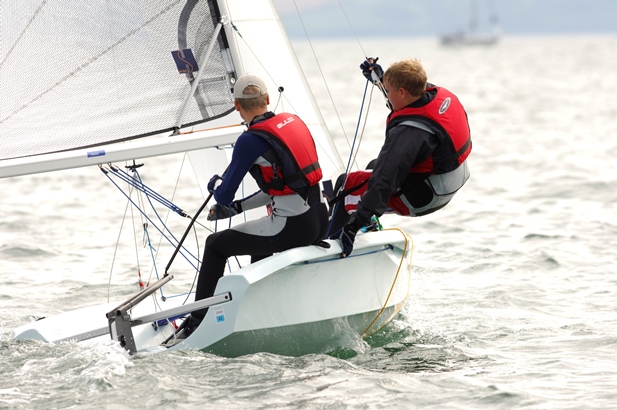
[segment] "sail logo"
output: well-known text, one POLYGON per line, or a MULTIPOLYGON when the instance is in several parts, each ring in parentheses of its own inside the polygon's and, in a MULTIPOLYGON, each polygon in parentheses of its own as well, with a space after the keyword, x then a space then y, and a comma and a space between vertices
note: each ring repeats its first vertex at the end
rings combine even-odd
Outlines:
POLYGON ((444 114, 447 110, 449 107, 451 103, 451 98, 449 97, 447 97, 443 102, 440 107, 439 110, 439 114, 444 114))
POLYGON ((171 52, 177 67, 179 73, 182 74, 192 73, 199 70, 196 60, 191 49, 186 49, 182 50, 176 50, 171 52))
POLYGON ((280 129, 286 125, 294 121, 294 118, 292 117, 290 117, 288 118, 282 122, 278 124, 277 123, 277 128, 280 129))

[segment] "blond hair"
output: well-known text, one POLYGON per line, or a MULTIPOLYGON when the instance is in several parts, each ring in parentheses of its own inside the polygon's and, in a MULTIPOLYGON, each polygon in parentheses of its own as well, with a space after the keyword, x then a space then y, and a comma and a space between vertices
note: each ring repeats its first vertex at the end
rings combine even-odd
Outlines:
POLYGON ((236 100, 241 108, 247 111, 250 111, 266 107, 267 109, 268 94, 260 95, 261 91, 259 87, 253 85, 249 85, 243 90, 243 94, 248 95, 258 95, 254 98, 237 98, 236 100))
POLYGON ((395 89, 404 88, 411 96, 419 96, 425 91, 427 82, 427 76, 425 71, 419 60, 415 59, 407 59, 392 64, 386 71, 383 77, 383 80, 388 82, 389 86, 395 89))

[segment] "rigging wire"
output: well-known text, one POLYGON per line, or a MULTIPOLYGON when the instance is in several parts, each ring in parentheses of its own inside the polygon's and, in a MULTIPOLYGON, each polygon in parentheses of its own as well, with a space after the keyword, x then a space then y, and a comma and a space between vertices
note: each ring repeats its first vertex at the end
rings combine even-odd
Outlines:
POLYGON ((110 303, 110 298, 111 282, 113 273, 114 265, 116 260, 117 252, 119 248, 120 239, 126 217, 130 203, 130 200, 127 200, 123 216, 117 238, 113 256, 112 258, 110 270, 109 274, 107 294, 107 302, 110 303))
MULTIPOLYGON (((342 183, 337 192, 334 193, 334 197, 341 194, 345 189, 345 184, 349 175, 349 171, 352 163, 356 163, 356 157, 358 154, 366 126, 366 122, 368 118, 368 114, 364 116, 364 122, 358 143, 358 148, 355 149, 355 155, 354 153, 354 149, 358 135, 358 130, 360 126, 360 121, 362 118, 362 111, 364 108, 364 104, 366 100, 366 94, 369 82, 367 79, 364 89, 364 93, 362 97, 362 104, 360 104, 360 112, 358 116, 358 121, 356 125, 356 133, 354 137, 352 145, 349 152, 349 156, 342 183)), ((326 238, 330 237, 331 232, 330 231, 334 222, 334 218, 332 218, 328 224, 328 228, 326 231, 326 238)), ((333 217, 337 212, 340 205, 341 207, 341 201, 337 201, 332 212, 333 217)), ((371 105, 371 101, 373 96, 373 88, 371 88, 371 92, 369 96, 367 111, 368 111, 371 105)))
MULTIPOLYGON (((371 81, 367 79, 364 92, 354 136, 351 145, 347 136, 344 132, 350 151, 348 161, 345 171, 343 181, 339 189, 335 196, 343 192, 347 178, 353 163, 359 168, 357 161, 357 157, 365 130, 371 103, 373 95, 374 87, 371 87, 368 103, 364 117, 364 122, 360 131, 359 126, 364 108, 368 86, 371 81)), ((313 47, 297 5, 296 0, 294 0, 294 5, 304 31, 318 66, 320 73, 328 91, 331 100, 340 123, 340 116, 337 111, 322 70, 313 47)), ((337 0, 337 3, 361 51, 364 58, 366 58, 367 54, 364 49, 360 40, 341 2, 337 0)), ((388 104, 387 95, 381 81, 377 81, 374 85, 376 85, 384 95, 388 104)), ((326 236, 330 236, 330 231, 333 221, 331 220, 327 230, 326 236)), ((340 201, 336 203, 332 216, 340 205, 340 201)))
POLYGON ((337 0, 337 4, 338 4, 348 24, 348 25, 354 36, 354 37, 358 43, 359 46, 362 51, 363 56, 367 55, 353 27, 340 1, 341 0, 337 0))
MULTIPOLYGON (((345 174, 346 172, 345 180, 347 179, 347 175, 349 172, 351 163, 357 163, 356 158, 359 152, 359 148, 366 128, 366 124, 368 119, 368 115, 365 115, 361 130, 359 133, 358 143, 354 153, 353 149, 350 153, 350 159, 348 163, 345 174), (352 154, 354 158, 351 158, 352 154)), ((366 94, 366 87, 365 92, 363 96, 363 100, 359 114, 357 127, 361 126, 360 125, 360 121, 362 117, 362 113, 364 105, 366 94)), ((367 109, 366 108, 367 114, 370 109, 371 102, 374 89, 372 87, 369 95, 367 109)), ((354 137, 354 146, 357 139, 354 137)), ((358 135, 358 128, 356 130, 356 135, 358 135)), ((367 88, 369 82, 367 80, 367 88)))
MULTIPOLYGON (((335 196, 340 195, 344 191, 349 174, 350 168, 350 163, 357 163, 356 158, 359 152, 359 148, 366 128, 366 124, 368 119, 368 115, 365 115, 357 146, 354 154, 353 148, 350 153, 350 156, 343 180, 339 189, 335 196)), ((374 88, 371 88, 370 94, 368 99, 367 114, 370 109, 374 88)), ((360 114, 358 120, 358 125, 359 127, 359 122, 362 115, 366 93, 366 87, 365 89, 365 93, 363 97, 363 101, 361 107, 360 114)), ((341 204, 342 201, 338 201, 335 205, 332 215, 336 215, 339 206, 343 206, 341 204)), ((334 218, 330 220, 327 231, 326 237, 329 237, 331 228, 334 221, 334 218)), ((366 86, 367 88, 369 81, 367 81, 366 86)), ((354 146, 356 139, 354 136, 354 146)), ((358 134, 356 130, 356 135, 358 134)))
MULTIPOLYGON (((259 64, 272 82, 277 83, 261 60, 256 54, 253 49, 240 32, 233 22, 234 21, 230 21, 230 25, 259 64)), ((288 99, 287 101, 292 111, 299 112, 288 99)), ((297 62, 299 61, 296 53, 293 47, 289 47, 294 56, 297 62)), ((330 157, 329 160, 332 164, 337 164, 336 160, 330 157)), ((322 149, 323 153, 328 153, 330 149, 322 149)), ((282 91, 280 86, 279 89, 279 96, 282 97, 282 91)), ((300 69, 305 78, 306 78, 304 71, 300 65, 300 69)), ((316 139, 315 143, 320 146, 321 146, 320 142, 316 139)), ((339 118, 339 123, 340 119, 337 112, 337 118, 339 118)), ((341 126, 342 129, 342 123, 341 126)), ((343 131, 344 134, 344 128, 343 131)))
MULTIPOLYGON (((173 244, 174 242, 169 238, 165 234, 162 229, 158 227, 155 223, 153 223, 152 219, 148 217, 143 209, 139 208, 137 204, 123 191, 109 175, 110 171, 107 169, 104 170, 101 166, 101 169, 112 183, 116 186, 141 213, 145 217, 165 238, 169 243, 173 244)), ((191 265, 192 264, 186 254, 196 260, 199 259, 187 251, 187 254, 180 252, 191 265)), ((157 212, 158 217, 160 221, 160 217, 157 212)), ((165 229, 168 230, 168 229, 165 225, 165 229)))
MULTIPOLYGON (((326 79, 320 63, 305 25, 299 9, 296 0, 293 1, 294 6, 310 48, 318 68, 321 77, 324 84, 340 125, 342 131, 348 146, 350 149, 350 158, 353 156, 353 163, 359 168, 355 158, 357 154, 353 154, 353 146, 355 142, 355 138, 357 137, 357 130, 352 143, 349 142, 349 138, 342 123, 341 118, 326 79)), ((357 34, 343 6, 339 0, 336 1, 338 5, 360 49, 364 58, 367 55, 357 34)), ((350 167, 348 165, 346 172, 347 174, 350 167)), ((371 92, 371 99, 372 97, 372 90, 371 92)))
MULTIPOLYGON (((349 139, 342 124, 341 119, 324 74, 314 49, 313 44, 308 33, 297 4, 295 0, 293 1, 295 9, 317 65, 319 72, 328 92, 328 95, 333 106, 340 125, 350 150, 347 165, 345 169, 343 181, 339 189, 335 194, 335 197, 343 192, 352 164, 359 168, 357 161, 357 157, 366 126, 367 120, 374 89, 372 86, 362 128, 359 135, 359 125, 361 120, 365 102, 368 85, 373 82, 367 79, 366 83, 355 132, 351 145, 349 139), (358 142, 356 149, 356 141, 358 142)), ((364 58, 368 58, 363 46, 352 25, 344 8, 339 0, 337 2, 357 43, 361 50, 364 58)), ((373 72, 374 85, 378 87, 383 94, 386 100, 386 105, 390 106, 385 89, 379 78, 373 72)), ((331 219, 327 230, 326 237, 329 237, 331 229, 334 219, 331 219)), ((336 203, 332 215, 335 215, 340 205, 340 201, 336 203)))
MULTIPOLYGON (((367 54, 364 49, 360 40, 340 0, 336 0, 339 7, 359 47, 362 52, 363 57, 366 58, 367 54)), ((366 127, 366 123, 368 118, 368 113, 370 109, 370 104, 372 99, 373 93, 374 88, 371 88, 368 104, 362 129, 355 154, 354 155, 353 149, 350 153, 350 158, 353 154, 353 162, 357 167, 356 157, 359 151, 360 144, 366 127)), ((349 172, 349 165, 346 171, 345 181, 347 179, 347 175, 349 172)), ((362 109, 364 104, 364 99, 360 111, 359 118, 362 114, 362 109)), ((378 85, 383 93, 382 86, 380 81, 378 85)), ((354 143, 356 138, 358 134, 358 130, 356 130, 356 134, 354 137, 354 143)), ((341 187, 341 189, 344 189, 344 182, 341 187)), ((366 87, 370 81, 367 79, 366 87)), ((365 89, 365 96, 366 94, 366 88, 365 89)))
MULTIPOLYGON (((135 254, 138 272, 139 286, 142 290, 144 286, 141 275, 141 270, 137 239, 137 231, 135 227, 135 218, 134 211, 133 207, 130 207, 131 213, 131 218, 133 230, 133 234, 135 249, 135 254)), ((141 226, 143 226, 145 232, 147 228, 147 223, 143 223, 143 218, 140 218, 141 226)), ((129 184, 128 190, 129 188, 129 196, 132 197, 133 189, 129 184)), ((141 194, 137 193, 139 203, 142 202, 141 194)), ((148 278, 148 285, 150 281, 148 278)), ((143 202, 141 205, 143 206, 143 202)), ((128 201, 127 204, 128 207, 128 201)))
MULTIPOLYGON (((138 248, 137 235, 137 231, 135 227, 135 219, 134 208, 130 206, 134 241, 135 247, 135 254, 137 266, 138 282, 140 289, 144 288, 144 284, 142 280, 141 271, 140 261, 138 248)), ((140 205, 141 209, 145 209, 143 200, 143 196, 136 190, 135 190, 131 184, 127 184, 129 192, 129 197, 132 197, 134 191, 136 191, 137 200, 140 205)), ((140 224, 143 228, 147 235, 147 222, 144 222, 143 215, 142 217, 140 213, 140 224)), ((136 168, 137 166, 134 159, 132 167, 136 168)), ((149 277, 147 283, 145 287, 149 287, 150 279, 149 277)), ((142 236, 142 242, 144 242, 144 238, 142 236)))
MULTIPOLYGON (((150 249, 152 268, 148 281, 150 283, 153 273, 159 278, 156 260, 159 254, 151 243, 148 228, 148 222, 158 230, 161 235, 158 247, 160 247, 164 237, 172 246, 175 242, 165 235, 164 231, 172 233, 166 225, 171 211, 190 218, 184 211, 143 183, 136 169, 138 165, 126 166, 134 172, 134 176, 129 176, 126 172, 110 163, 108 168, 100 167, 109 180, 128 198, 121 227, 116 245, 114 256, 115 261, 123 225, 130 205, 132 217, 134 222, 133 207, 139 210, 142 221, 144 240, 144 246, 150 249), (145 202, 143 198, 144 194, 153 211, 164 228, 162 229, 149 218, 145 211, 145 202), (153 198, 167 207, 168 211, 164 221, 156 210, 151 200, 153 198), (112 174, 128 184, 129 195, 117 184, 111 179, 112 174), (133 191, 137 192, 137 199, 133 200, 133 191), (143 222, 145 217, 147 221, 143 222)), ((162 300, 173 297, 186 295, 187 299, 182 304, 186 303, 195 285, 201 261, 184 247, 182 247, 187 254, 196 260, 196 266, 189 261, 185 253, 180 252, 196 271, 189 292, 177 295, 167 296, 160 290, 162 300)), ((138 266, 138 273, 141 284, 141 274, 139 266, 139 257, 135 225, 133 221, 135 247, 138 266)), ((179 185, 181 171, 186 158, 185 154, 174 189, 173 198, 179 185)), ((193 227, 198 255, 199 253, 199 241, 195 227, 193 227)), ((108 289, 108 301, 110 296, 109 291, 113 269, 113 262, 112 260, 108 289)), ((213 231, 201 224, 206 230, 213 231)), ((171 234, 172 238, 177 242, 176 238, 171 234)), ((160 307, 156 301, 155 304, 160 307)))
MULTIPOLYGON (((333 197, 339 196, 344 191, 346 182, 351 168, 351 164, 356 162, 356 158, 365 128, 368 115, 364 115, 364 122, 359 140, 358 140, 358 130, 360 127, 360 122, 362 117, 362 113, 366 100, 366 96, 368 89, 369 81, 367 80, 364 91, 354 138, 350 150, 350 152, 342 183, 338 190, 333 197), (358 146, 356 149, 355 146, 357 139, 358 141, 358 146), (354 148, 355 148, 355 154, 354 153, 354 148)), ((333 217, 329 222, 325 237, 329 237, 331 233, 330 231, 335 219, 333 217)), ((336 215, 338 209, 341 205, 341 201, 337 201, 331 214, 332 216, 336 215)), ((372 97, 373 88, 372 87, 370 92, 367 110, 368 111, 372 97)))
MULTIPOLYGON (((182 171, 183 170, 188 153, 185 152, 179 169, 177 179, 176 179, 170 202, 174 200, 179 184, 182 171)), ((199 271, 200 262, 199 257, 199 243, 196 231, 194 227, 196 241, 197 253, 197 262, 196 271, 195 278, 199 271)), ((166 226, 169 219, 170 214, 173 209, 168 207, 164 222, 161 222, 166 226)), ((156 267, 156 257, 151 268, 149 280, 152 276, 153 271, 155 271, 156 267)), ((163 239, 162 234, 159 239, 158 248, 160 249, 163 239)), ((158 258, 158 252, 157 255, 158 258)))
MULTIPOLYGON (((349 141, 349 138, 342 123, 341 117, 339 113, 333 97, 327 82, 323 71, 316 54, 315 49, 312 42, 305 25, 299 9, 297 5, 296 0, 293 0, 294 6, 310 48, 312 54, 315 61, 322 80, 326 88, 327 93, 330 101, 333 107, 340 126, 348 146, 351 150, 351 145, 349 141)), ((294 49, 293 51, 296 59, 298 59, 294 49)), ((303 68, 301 67, 303 74, 306 78, 303 68)))

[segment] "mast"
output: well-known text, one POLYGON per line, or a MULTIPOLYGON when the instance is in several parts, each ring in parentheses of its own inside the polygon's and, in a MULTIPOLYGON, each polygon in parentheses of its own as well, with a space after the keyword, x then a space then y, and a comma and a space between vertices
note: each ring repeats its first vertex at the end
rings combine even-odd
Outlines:
POLYGON ((478 16, 479 12, 478 7, 478 1, 476 0, 471 0, 470 9, 470 16, 469 27, 470 33, 476 33, 478 30, 478 16))

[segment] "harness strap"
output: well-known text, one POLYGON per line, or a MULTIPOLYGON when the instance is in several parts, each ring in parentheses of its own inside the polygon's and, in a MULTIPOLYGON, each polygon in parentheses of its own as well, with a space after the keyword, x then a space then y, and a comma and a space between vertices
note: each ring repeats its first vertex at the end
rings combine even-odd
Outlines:
POLYGON ((288 185, 296 181, 305 177, 310 173, 320 168, 320 165, 318 161, 314 162, 314 163, 310 164, 294 174, 286 178, 283 178, 285 185, 288 185))
POLYGON ((273 164, 274 175, 273 179, 269 182, 265 183, 266 189, 272 189, 281 190, 285 187, 301 179, 305 178, 310 173, 316 170, 320 169, 320 165, 318 161, 310 164, 299 171, 288 177, 279 178, 279 175, 277 169, 277 164, 273 164))
POLYGON ((472 138, 468 138, 466 142, 463 145, 457 152, 458 157, 462 156, 462 155, 469 147, 472 144, 471 139, 472 138))
POLYGON ((328 201, 328 205, 330 208, 335 204, 350 194, 354 192, 362 187, 367 183, 369 179, 367 179, 361 182, 361 183, 349 188, 341 193, 330 200, 328 201))

